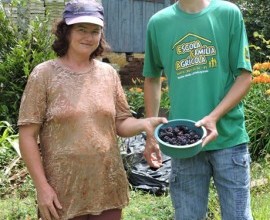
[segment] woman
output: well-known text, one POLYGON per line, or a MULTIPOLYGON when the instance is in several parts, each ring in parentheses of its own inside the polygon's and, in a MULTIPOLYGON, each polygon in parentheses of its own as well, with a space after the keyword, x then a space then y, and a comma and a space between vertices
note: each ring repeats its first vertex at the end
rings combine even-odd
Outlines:
POLYGON ((37 193, 38 208, 42 219, 59 219, 63 220, 70 219, 79 220, 96 219, 104 219, 117 220, 121 219, 121 209, 128 204, 128 183, 117 143, 117 135, 124 137, 135 135, 145 130, 148 136, 153 136, 153 130, 159 123, 166 123, 166 118, 156 118, 136 119, 132 117, 117 73, 109 64, 103 63, 94 58, 101 55, 106 45, 103 33, 103 7, 92 0, 83 2, 74 1, 67 4, 63 16, 63 20, 59 22, 55 31, 56 39, 53 46, 58 58, 44 62, 36 66, 29 77, 22 99, 18 123, 19 127, 19 137, 21 153, 34 183, 37 193), (40 147, 37 142, 38 137, 40 141, 40 147))

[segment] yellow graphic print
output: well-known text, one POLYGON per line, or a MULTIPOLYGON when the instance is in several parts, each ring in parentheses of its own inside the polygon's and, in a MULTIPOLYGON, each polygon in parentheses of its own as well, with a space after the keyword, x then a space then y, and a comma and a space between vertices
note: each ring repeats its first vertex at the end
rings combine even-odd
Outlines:
POLYGON ((177 75, 185 74, 190 73, 201 73, 200 70, 203 71, 210 68, 216 68, 218 64, 216 58, 216 48, 213 46, 211 41, 197 35, 192 34, 188 34, 175 43, 172 49, 177 53, 175 54, 180 55, 181 59, 177 60, 175 63, 175 68, 177 75))
POLYGON ((246 61, 250 61, 250 58, 249 51, 248 47, 245 47, 244 50, 245 59, 246 61))

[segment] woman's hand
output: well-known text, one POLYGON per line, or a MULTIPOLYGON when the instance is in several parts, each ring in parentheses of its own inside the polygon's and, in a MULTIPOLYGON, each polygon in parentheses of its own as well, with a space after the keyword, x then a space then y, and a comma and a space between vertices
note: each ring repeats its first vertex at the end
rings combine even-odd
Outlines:
POLYGON ((150 167, 159 168, 161 165, 162 167, 162 159, 161 152, 159 148, 159 146, 154 136, 154 131, 157 126, 162 123, 167 123, 167 119, 165 118, 155 117, 145 118, 146 122, 145 129, 147 135, 145 149, 143 154, 146 160, 150 167))
POLYGON ((161 150, 160 152, 159 146, 157 142, 154 137, 147 137, 147 138, 143 155, 145 158, 149 166, 154 168, 158 168, 162 166, 162 161, 161 150))
POLYGON ((154 136, 154 131, 156 127, 160 124, 166 123, 168 122, 166 118, 162 117, 151 117, 143 119, 145 121, 144 124, 144 131, 146 132, 147 136, 154 136))
POLYGON ((51 220, 52 218, 59 219, 59 216, 57 212, 57 209, 62 209, 62 207, 55 192, 52 187, 48 184, 46 186, 41 189, 37 189, 37 200, 39 209, 42 219, 43 220, 51 220))
POLYGON ((165 123, 167 123, 167 119, 162 117, 152 117, 140 119, 137 119, 133 117, 129 117, 129 118, 122 120, 117 120, 116 122, 117 134, 122 137, 129 137, 134 136, 144 131, 146 132, 147 137, 146 144, 144 152, 144 156, 148 163, 151 167, 155 167, 157 168, 161 166, 162 162, 162 160, 160 150, 158 145, 154 136, 154 131, 156 127, 160 124, 165 123))

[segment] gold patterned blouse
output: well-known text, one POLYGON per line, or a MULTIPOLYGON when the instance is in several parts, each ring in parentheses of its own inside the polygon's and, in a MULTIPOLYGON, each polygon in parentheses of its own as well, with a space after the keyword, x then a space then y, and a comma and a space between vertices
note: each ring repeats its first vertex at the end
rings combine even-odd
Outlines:
POLYGON ((116 119, 124 119, 131 116, 128 104, 117 72, 108 64, 95 60, 91 60, 91 69, 85 72, 74 72, 60 63, 58 59, 44 62, 35 67, 28 80, 21 102, 18 125, 23 125, 31 123, 41 124, 41 129, 39 134, 42 159, 47 179, 56 192, 63 208, 60 212, 61 220, 65 220, 77 216, 88 214, 99 214, 105 210, 116 208, 122 208, 128 204, 128 182, 117 143, 116 124, 116 119))

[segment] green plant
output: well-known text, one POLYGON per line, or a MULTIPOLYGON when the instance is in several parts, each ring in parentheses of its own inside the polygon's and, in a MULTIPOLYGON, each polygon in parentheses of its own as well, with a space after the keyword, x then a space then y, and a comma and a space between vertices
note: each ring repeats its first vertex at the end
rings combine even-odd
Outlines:
MULTIPOLYGON (((136 113, 138 117, 143 117, 144 115, 144 99, 143 84, 143 80, 136 78, 138 79, 132 79, 134 86, 127 88, 125 88, 125 92, 127 97, 128 102, 132 111, 136 113)), ((165 115, 162 116, 166 116, 169 110, 170 106, 170 102, 168 92, 167 80, 165 77, 161 77, 161 82, 162 82, 161 86, 161 90, 160 109, 160 113, 165 115)))
POLYGON ((22 199, 18 198, 14 197, 16 198, 9 199, 5 199, 1 200, 0 207, 1 210, 0 219, 11 220, 37 220, 36 215, 37 217, 36 211, 37 209, 35 205, 34 198, 30 197, 22 199))
MULTIPOLYGON (((123 220, 174 220, 173 214, 174 210, 172 205, 170 195, 165 194, 160 196, 145 193, 141 191, 137 191, 131 190, 130 195, 130 203, 123 211, 123 220)), ((27 197, 22 196, 17 190, 9 190, 9 194, 4 197, 6 198, 1 197, 0 202, 0 219, 4 219, 11 220, 15 219, 30 220, 36 220, 36 208, 35 195, 33 185, 28 183, 28 177, 27 180, 21 184, 21 188, 28 189, 27 197)), ((270 156, 268 155, 258 163, 251 163, 251 170, 252 182, 258 180, 264 179, 268 180, 264 184, 251 187, 251 202, 253 215, 254 219, 263 220, 269 219, 270 215, 269 199, 270 195, 270 156)), ((207 220, 216 220, 220 219, 220 212, 219 203, 216 190, 211 183, 209 199, 207 220)), ((5 187, 11 188, 10 184, 5 187)))
POLYGON ((142 88, 143 82, 143 81, 137 78, 138 79, 132 79, 133 84, 134 86, 130 88, 126 88, 125 91, 126 96, 130 107, 131 109, 138 118, 143 117, 144 113, 144 93, 142 88))
POLYGON ((266 58, 267 57, 263 54, 269 55, 269 48, 267 48, 267 44, 266 44, 259 38, 255 36, 254 37, 254 33, 258 32, 266 39, 270 39, 269 19, 270 15, 270 8, 269 1, 267 0, 236 0, 235 2, 240 8, 243 13, 243 16, 245 21, 248 38, 250 45, 256 45, 256 47, 260 47, 259 51, 251 47, 251 57, 252 63, 260 62, 264 62, 266 58))
POLYGON ((162 77, 161 80, 162 81, 161 92, 160 109, 166 110, 165 111, 167 114, 170 108, 170 102, 168 86, 167 78, 166 77, 162 77))
POLYGON ((123 220, 173 220, 173 209, 169 195, 157 196, 150 194, 144 193, 140 191, 131 191, 130 194, 131 200, 129 206, 128 206, 124 209, 123 216, 123 220))
POLYGON ((250 46, 250 50, 252 54, 253 60, 258 60, 262 62, 262 61, 269 60, 270 58, 269 50, 270 48, 270 40, 266 40, 263 34, 259 34, 257 31, 253 33, 254 40, 252 45, 251 43, 250 46))
POLYGON ((18 136, 15 132, 10 124, 6 121, 0 121, 0 170, 3 170, 8 164, 17 154, 15 148, 17 147, 16 142, 18 138, 18 136))
POLYGON ((254 219, 264 220, 265 219, 269 219, 270 215, 270 205, 266 206, 265 204, 268 204, 270 193, 270 156, 268 153, 266 156, 261 158, 258 162, 253 162, 251 168, 251 176, 252 180, 251 184, 252 188, 251 193, 251 198, 253 214, 254 219))
POLYGON ((244 102, 245 102, 246 126, 248 133, 250 137, 250 151, 253 159, 258 159, 262 156, 270 152, 270 139, 269 135, 270 127, 270 116, 269 112, 270 106, 270 98, 265 95, 265 91, 268 85, 260 84, 253 84, 251 89, 244 102))
POLYGON ((3 7, 2 9, 0 4, 0 19, 1 23, 0 28, 0 49, 1 47, 0 54, 0 63, 6 53, 8 53, 12 47, 16 44, 16 39, 17 27, 12 24, 7 18, 6 20, 6 15, 4 12, 3 7))
MULTIPOLYGON (((14 126, 16 123, 18 115, 18 111, 23 90, 25 86, 30 73, 37 64, 55 57, 54 53, 51 47, 53 39, 50 28, 49 21, 47 18, 40 20, 38 17, 32 21, 30 23, 22 35, 16 28, 16 25, 2 12, 0 12, 0 18, 1 28, 9 30, 14 26, 14 32, 10 32, 8 36, 6 36, 12 44, 5 48, 5 53, 0 56, 0 70, 1 74, 0 79, 0 88, 1 92, 0 101, 0 120, 5 120, 10 122, 14 126), (1 26, 5 24, 5 27, 1 26)), ((4 40, 2 44, 6 44, 4 40)))
POLYGON ((270 62, 266 62, 261 64, 258 63, 254 65, 253 77, 253 83, 251 88, 244 100, 246 120, 246 126, 250 139, 250 149, 251 155, 254 160, 258 160, 263 156, 270 153, 270 138, 269 134, 270 128, 270 111, 269 113, 270 105, 270 75, 266 72, 270 70, 270 62))

